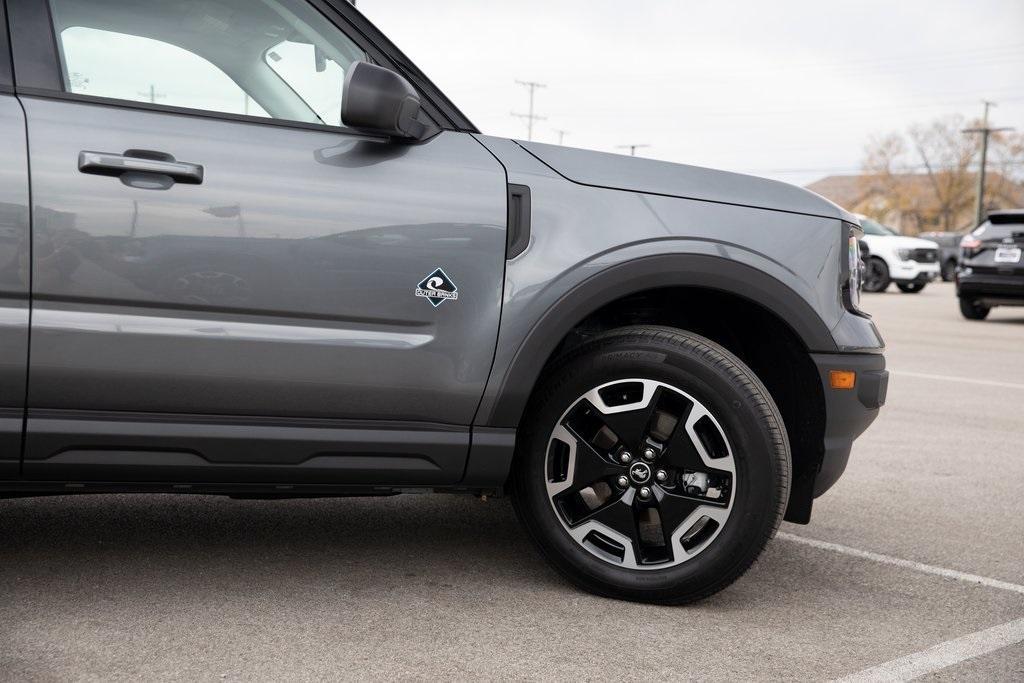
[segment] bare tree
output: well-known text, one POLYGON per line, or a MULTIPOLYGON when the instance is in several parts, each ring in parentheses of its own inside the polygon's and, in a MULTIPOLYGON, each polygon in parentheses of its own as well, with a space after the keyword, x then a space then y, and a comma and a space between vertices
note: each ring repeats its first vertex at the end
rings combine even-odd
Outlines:
POLYGON ((909 135, 920 163, 925 171, 932 194, 931 211, 931 222, 943 231, 949 231, 956 227, 956 217, 972 205, 973 175, 970 171, 971 162, 977 156, 977 138, 963 135, 961 131, 965 124, 961 116, 937 120, 926 126, 916 125, 910 128, 909 135))
MULTIPOLYGON (((965 136, 960 132, 967 124, 962 116, 950 116, 925 124, 913 125, 906 134, 894 133, 871 138, 865 149, 859 201, 853 208, 884 222, 897 222, 907 232, 913 233, 928 230, 954 231, 972 225, 979 142, 976 136, 965 136)), ((1024 140, 1021 135, 1001 134, 992 138, 989 166, 991 178, 985 202, 989 209, 1024 204, 1024 188, 1019 179, 1024 152, 1024 140)))

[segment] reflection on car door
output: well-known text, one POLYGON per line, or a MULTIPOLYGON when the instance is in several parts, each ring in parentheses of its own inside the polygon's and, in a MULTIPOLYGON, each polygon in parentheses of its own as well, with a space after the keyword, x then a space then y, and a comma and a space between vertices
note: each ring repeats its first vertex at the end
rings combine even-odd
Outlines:
MULTIPOLYGON (((209 446, 166 434, 166 450, 182 453, 172 458, 139 452, 139 433, 155 431, 151 423, 191 425, 217 420, 228 426, 313 427, 300 420, 392 421, 420 425, 410 431, 441 431, 439 442, 461 444, 467 435, 449 426, 469 425, 489 371, 498 325, 504 257, 505 183, 502 167, 469 135, 446 131, 423 145, 405 145, 361 136, 26 96, 35 213, 36 271, 29 401, 29 439, 24 472, 31 477, 83 476, 188 477, 207 464, 257 464, 272 470, 251 476, 287 477, 274 466, 303 464, 324 454, 323 443, 297 449, 220 449, 224 436, 208 427, 209 446), (114 177, 79 170, 83 150, 123 155, 127 150, 149 150, 148 156, 202 166, 202 182, 171 182, 151 172, 114 177), (436 306, 415 291, 438 268, 458 287, 458 299, 436 306)), ((453 477, 457 463, 419 456, 412 480, 453 477)), ((349 479, 349 467, 321 458, 307 477, 349 479)), ((354 437, 361 444, 376 437, 364 434, 354 437)))

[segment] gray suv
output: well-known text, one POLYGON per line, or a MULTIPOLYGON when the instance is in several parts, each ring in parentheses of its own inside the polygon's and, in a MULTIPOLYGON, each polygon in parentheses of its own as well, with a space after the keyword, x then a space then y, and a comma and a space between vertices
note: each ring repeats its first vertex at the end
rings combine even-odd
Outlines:
POLYGON ((877 417, 887 386, 882 339, 858 306, 860 266, 857 219, 820 197, 789 185, 742 175, 482 135, 408 59, 348 3, 337 0, 7 0, 0 3, 0 155, 0 315, 0 496, 134 492, 195 493, 268 498, 394 494, 414 490, 510 494, 529 535, 554 567, 580 586, 603 595, 665 603, 692 601, 722 589, 748 569, 784 519, 807 523, 813 502, 842 475, 854 439, 877 417))

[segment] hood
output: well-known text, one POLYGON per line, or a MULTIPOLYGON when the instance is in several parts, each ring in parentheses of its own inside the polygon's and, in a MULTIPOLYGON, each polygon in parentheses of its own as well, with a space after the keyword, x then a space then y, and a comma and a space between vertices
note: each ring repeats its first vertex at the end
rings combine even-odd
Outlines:
POLYGON ((533 142, 515 141, 545 164, 570 181, 586 185, 789 212, 832 218, 857 223, 857 219, 835 204, 819 195, 797 186, 753 176, 705 168, 533 142))

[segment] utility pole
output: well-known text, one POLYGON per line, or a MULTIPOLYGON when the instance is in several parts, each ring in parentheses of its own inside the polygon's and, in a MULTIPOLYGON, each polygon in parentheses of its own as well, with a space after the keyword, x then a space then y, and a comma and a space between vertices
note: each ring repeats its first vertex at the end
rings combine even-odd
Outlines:
POLYGON ((564 138, 570 131, 559 129, 555 129, 555 132, 559 134, 559 139, 558 144, 563 146, 564 138))
POLYGON ((630 156, 636 156, 636 150, 640 148, 646 148, 651 146, 648 144, 628 144, 624 145, 618 145, 617 148, 622 149, 630 149, 630 156))
POLYGON ((540 88, 546 88, 545 84, 529 81, 523 81, 515 80, 516 83, 529 89, 529 114, 510 113, 513 117, 525 119, 527 122, 528 134, 527 139, 532 141, 533 127, 534 122, 546 120, 546 117, 535 115, 534 110, 534 101, 535 91, 540 88))
POLYGON ((166 97, 166 95, 161 93, 156 93, 155 85, 151 84, 148 92, 137 92, 141 96, 148 97, 150 102, 155 104, 157 100, 166 97))
POLYGON ((1007 127, 993 128, 989 126, 989 108, 997 105, 990 101, 983 101, 984 111, 981 127, 965 129, 961 132, 965 134, 981 134, 981 149, 977 188, 976 209, 976 219, 975 226, 980 225, 985 217, 984 199, 985 189, 988 144, 990 135, 994 133, 1013 130, 1013 128, 1007 127))

